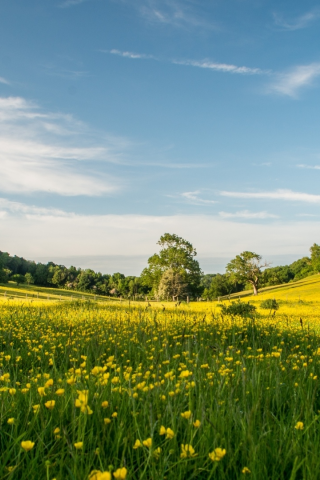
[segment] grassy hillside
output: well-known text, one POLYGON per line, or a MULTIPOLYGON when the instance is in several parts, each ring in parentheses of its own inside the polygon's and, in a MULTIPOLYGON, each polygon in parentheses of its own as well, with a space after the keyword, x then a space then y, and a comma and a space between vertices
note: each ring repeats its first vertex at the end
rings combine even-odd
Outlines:
POLYGON ((93 300, 106 301, 111 298, 84 292, 79 292, 62 289, 41 287, 33 285, 25 285, 25 284, 18 286, 15 283, 11 282, 7 284, 0 284, 0 301, 11 299, 28 301, 37 300, 46 302, 55 301, 60 301, 67 300, 65 301, 80 300, 93 300))
MULTIPOLYGON (((285 284, 261 288, 257 297, 253 296, 252 290, 248 290, 230 295, 231 299, 247 297, 251 297, 250 300, 255 299, 259 299, 259 301, 263 299, 274 298, 285 301, 289 300, 294 301, 292 300, 316 301, 320 301, 320 275, 313 275, 299 281, 285 284)), ((223 297, 224 301, 227 297, 223 297)))

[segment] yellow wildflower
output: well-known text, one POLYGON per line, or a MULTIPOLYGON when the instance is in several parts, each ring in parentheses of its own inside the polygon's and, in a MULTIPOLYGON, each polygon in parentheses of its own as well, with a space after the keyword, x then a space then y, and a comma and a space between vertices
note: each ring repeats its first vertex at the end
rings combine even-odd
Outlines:
POLYGON ((125 479, 127 475, 127 469, 124 467, 117 469, 113 474, 114 477, 119 480, 125 480, 125 479))
POLYGON ((108 472, 102 472, 98 470, 95 470, 91 472, 88 478, 90 480, 111 480, 111 474, 108 472))
POLYGON ((15 423, 15 419, 13 418, 9 418, 7 422, 9 425, 13 425, 15 423))
POLYGON ((147 447, 147 448, 151 448, 152 444, 152 439, 150 436, 149 438, 143 441, 143 445, 147 447))
POLYGON ((242 473, 245 474, 251 474, 251 472, 249 468, 248 467, 244 467, 242 470, 242 473))
POLYGON ((45 403, 46 408, 49 408, 47 409, 52 410, 55 406, 55 400, 50 400, 45 403))
POLYGON ((189 419, 191 417, 192 413, 190 410, 188 411, 187 411, 183 413, 181 413, 181 417, 186 418, 184 419, 189 419))
POLYGON ((107 401, 103 401, 101 404, 102 408, 107 408, 109 404, 109 402, 107 401))
POLYGON ((193 457, 197 456, 193 447, 191 446, 193 445, 186 444, 182 444, 181 447, 181 453, 180 457, 183 458, 193 457))
POLYGON ((39 387, 38 390, 38 392, 40 396, 44 396, 46 395, 45 391, 45 387, 39 387))
POLYGON ((22 449, 26 450, 24 451, 28 451, 32 450, 35 444, 35 443, 29 440, 25 441, 22 441, 21 444, 22 449))
POLYGON ((83 442, 76 442, 74 445, 77 450, 82 449, 83 447, 83 442))
POLYGON ((106 425, 111 423, 111 419, 109 418, 104 418, 104 424, 106 424, 106 425))
POLYGON ((140 440, 138 438, 135 442, 134 447, 133 445, 133 449, 139 449, 137 448, 142 447, 142 444, 140 440))
POLYGON ((167 427, 166 434, 166 438, 168 439, 172 439, 174 436, 175 435, 172 429, 168 428, 167 427))
POLYGON ((60 388, 56 390, 55 394, 59 396, 62 396, 64 394, 65 390, 61 388, 60 388))
POLYGON ((304 428, 304 423, 300 421, 295 425, 295 429, 299 430, 303 430, 304 428))
POLYGON ((222 449, 219 447, 212 451, 214 452, 209 453, 209 458, 213 461, 220 461, 226 454, 226 449, 222 449))
POLYGON ((193 421, 193 424, 195 428, 199 428, 201 424, 202 423, 198 420, 197 419, 194 423, 193 421))

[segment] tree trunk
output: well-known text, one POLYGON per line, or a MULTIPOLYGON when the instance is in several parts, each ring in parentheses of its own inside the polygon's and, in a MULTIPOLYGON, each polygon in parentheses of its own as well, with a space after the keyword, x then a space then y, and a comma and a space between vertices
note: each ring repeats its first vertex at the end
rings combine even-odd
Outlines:
POLYGON ((252 283, 254 295, 257 295, 258 293, 257 287, 256 284, 253 283, 253 285, 252 283))

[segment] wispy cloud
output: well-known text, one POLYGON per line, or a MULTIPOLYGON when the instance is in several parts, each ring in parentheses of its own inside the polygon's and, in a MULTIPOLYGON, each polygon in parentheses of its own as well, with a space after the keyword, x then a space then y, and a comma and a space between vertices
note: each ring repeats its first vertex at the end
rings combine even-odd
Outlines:
POLYGON ((307 169, 320 170, 320 165, 310 165, 300 164, 296 166, 299 168, 307 169))
POLYGON ((8 85, 10 85, 10 82, 3 77, 0 77, 0 83, 8 85))
POLYGON ((48 208, 40 207, 33 205, 29 205, 19 202, 11 201, 5 198, 0 198, 0 208, 4 212, 9 212, 17 214, 22 214, 29 215, 27 214, 40 215, 64 216, 73 216, 73 213, 70 214, 62 210, 53 208, 48 208))
POLYGON ((115 49, 111 49, 113 50, 101 50, 101 52, 105 53, 109 53, 115 55, 116 55, 127 58, 134 59, 155 59, 157 58, 152 55, 144 54, 131 52, 127 51, 122 51, 115 49))
POLYGON ((304 213, 300 213, 302 214, 298 214, 295 216, 302 217, 316 217, 319 215, 304 213))
POLYGON ((199 61, 190 59, 185 60, 169 59, 165 60, 149 54, 139 53, 127 51, 123 51, 116 49, 112 49, 110 50, 99 50, 103 53, 106 53, 120 56, 125 58, 136 59, 143 59, 159 61, 164 61, 167 63, 178 65, 189 66, 217 71, 227 73, 239 74, 248 75, 269 74, 272 72, 269 70, 262 70, 258 68, 254 68, 243 66, 238 66, 231 64, 214 62, 209 60, 203 60, 199 61))
POLYGON ((60 4, 59 7, 62 8, 66 8, 74 6, 91 0, 66 0, 60 4))
POLYGON ((236 192, 224 191, 220 192, 221 196, 237 198, 258 199, 263 199, 280 200, 300 202, 313 203, 320 203, 320 195, 299 192, 295 192, 291 190, 280 190, 265 192, 236 192))
POLYGON ((206 19, 205 16, 199 16, 199 13, 194 11, 194 7, 193 2, 186 0, 182 2, 175 0, 144 0, 137 5, 141 15, 149 22, 153 24, 168 25, 181 28, 185 27, 188 28, 192 27, 205 28, 216 28, 216 25, 206 19))
POLYGON ((293 31, 301 29, 308 27, 310 23, 312 23, 320 18, 320 9, 315 10, 311 11, 304 13, 304 14, 290 20, 285 19, 284 17, 276 13, 274 15, 274 24, 282 30, 293 31))
POLYGON ((271 92, 292 97, 297 97, 299 92, 303 87, 310 86, 316 78, 320 76, 320 63, 314 63, 302 66, 298 66, 286 73, 277 74, 274 82, 270 84, 267 90, 269 93, 271 92))
POLYGON ((229 73, 244 74, 256 75, 257 74, 267 74, 271 71, 264 71, 258 68, 254 68, 243 66, 237 66, 232 64, 220 63, 213 62, 209 60, 198 61, 190 60, 173 60, 172 63, 180 65, 190 66, 207 69, 223 72, 229 73))
POLYGON ((48 192, 68 196, 80 195, 95 196, 115 192, 120 186, 120 180, 95 170, 92 166, 94 162, 108 161, 117 162, 117 154, 115 146, 105 137, 98 138, 85 124, 76 120, 72 116, 58 113, 45 112, 35 104, 20 97, 0 98, 0 160, 1 164, 0 191, 5 192, 28 193, 33 192, 48 192))
POLYGON ((223 211, 219 212, 219 216, 220 216, 224 218, 234 218, 253 219, 260 219, 275 218, 279 218, 279 216, 277 215, 271 214, 265 211, 257 212, 251 212, 247 210, 243 210, 243 211, 234 212, 234 213, 227 212, 223 212, 223 211))
POLYGON ((209 206, 218 202, 214 201, 216 200, 206 199, 199 197, 200 191, 193 191, 191 192, 185 192, 181 194, 181 197, 188 201, 188 203, 195 205, 202 205, 209 206))

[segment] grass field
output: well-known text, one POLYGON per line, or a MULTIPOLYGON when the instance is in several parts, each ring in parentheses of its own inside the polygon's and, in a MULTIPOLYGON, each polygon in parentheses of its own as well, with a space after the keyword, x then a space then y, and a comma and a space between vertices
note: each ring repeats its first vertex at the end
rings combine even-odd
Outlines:
POLYGON ((320 479, 320 315, 319 308, 320 278, 316 277, 261 293, 257 298, 243 297, 258 306, 265 298, 277 298, 281 307, 275 315, 259 309, 256 318, 248 319, 222 317, 216 302, 199 302, 180 305, 106 301, 97 297, 79 294, 77 300, 54 290, 19 288, 9 296, 9 286, 0 288, 0 397, 0 478, 17 479, 142 479, 276 479, 320 479), (39 297, 31 297, 39 290, 39 297), (9 298, 21 294, 19 299, 9 298))

